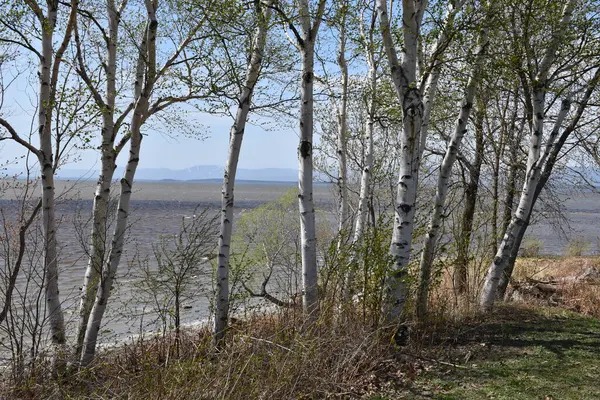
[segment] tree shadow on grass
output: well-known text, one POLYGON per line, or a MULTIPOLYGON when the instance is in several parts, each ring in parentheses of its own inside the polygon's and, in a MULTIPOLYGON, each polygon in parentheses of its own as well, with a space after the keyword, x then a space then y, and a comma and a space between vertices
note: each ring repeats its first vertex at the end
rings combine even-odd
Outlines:
POLYGON ((426 394, 432 387, 443 387, 448 384, 452 389, 437 391, 441 393, 461 395, 461 387, 478 387, 497 388, 498 382, 502 382, 500 391, 506 395, 527 390, 538 393, 566 390, 577 386, 591 388, 593 394, 600 389, 600 380, 597 375, 600 370, 600 320, 554 309, 544 309, 513 305, 502 305, 489 315, 481 315, 451 324, 440 324, 437 328, 428 330, 422 337, 422 353, 428 355, 429 359, 442 361, 422 378, 417 386, 428 388, 426 394))
POLYGON ((538 308, 511 304, 499 306, 492 314, 478 315, 453 322, 441 320, 433 321, 425 329, 412 331, 410 346, 397 347, 392 362, 377 372, 382 381, 391 382, 398 392, 389 399, 474 399, 487 398, 491 395, 501 398, 539 398, 543 393, 556 394, 557 398, 599 398, 600 391, 600 321, 562 310, 538 308), (572 391, 581 386, 587 391, 582 396, 572 391))
POLYGON ((518 352, 523 349, 534 348, 543 348, 553 353, 558 357, 564 357, 565 351, 572 350, 585 351, 600 357, 600 321, 573 313, 562 315, 556 311, 547 313, 540 309, 510 305, 504 305, 499 307, 491 314, 449 325, 433 330, 423 337, 424 343, 429 349, 444 348, 468 348, 474 346, 500 349, 503 353, 512 350, 518 352))

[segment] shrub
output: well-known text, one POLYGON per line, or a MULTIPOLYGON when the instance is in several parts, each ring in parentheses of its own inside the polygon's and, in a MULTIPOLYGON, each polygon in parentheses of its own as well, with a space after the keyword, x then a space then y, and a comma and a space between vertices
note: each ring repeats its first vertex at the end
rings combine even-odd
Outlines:
POLYGON ((591 250, 591 244, 585 237, 581 236, 577 236, 570 239, 566 247, 566 255, 572 257, 582 256, 591 250))
POLYGON ((543 248, 543 243, 539 238, 534 238, 528 237, 530 238, 525 238, 523 242, 519 251, 519 256, 526 258, 535 258, 539 256, 543 248))

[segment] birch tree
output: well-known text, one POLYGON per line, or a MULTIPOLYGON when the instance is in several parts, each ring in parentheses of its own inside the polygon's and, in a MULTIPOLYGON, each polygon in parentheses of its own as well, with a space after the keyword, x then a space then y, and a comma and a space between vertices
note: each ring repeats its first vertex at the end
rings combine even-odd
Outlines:
POLYGON ((444 29, 439 37, 433 52, 431 65, 418 83, 417 78, 417 67, 419 55, 419 38, 421 34, 421 25, 427 1, 402 1, 402 18, 403 54, 400 62, 392 39, 387 0, 377 0, 376 6, 385 49, 390 67, 391 76, 397 96, 403 112, 403 128, 399 134, 400 150, 400 167, 390 253, 394 260, 385 282, 386 299, 383 315, 389 321, 397 320, 403 314, 407 293, 406 278, 408 273, 407 269, 411 254, 419 169, 422 153, 425 146, 430 115, 439 76, 439 58, 444 51, 448 41, 448 32, 463 2, 449 4, 444 29))
POLYGON ((309 0, 297 0, 298 20, 300 24, 300 30, 296 26, 291 17, 281 8, 279 3, 275 4, 275 9, 292 32, 296 46, 300 52, 302 61, 300 89, 300 113, 299 124, 300 138, 298 150, 299 170, 298 193, 300 220, 302 273, 303 283, 303 308, 305 313, 312 318, 316 318, 318 313, 318 275, 314 202, 313 197, 313 157, 314 75, 315 46, 318 32, 325 10, 326 0, 319 0, 312 11, 309 0))
MULTIPOLYGON (((559 48, 565 45, 565 36, 572 28, 570 24, 575 8, 580 2, 573 0, 564 5, 560 22, 552 34, 543 56, 537 66, 537 70, 531 86, 530 97, 527 101, 531 104, 532 113, 531 134, 525 179, 517 208, 507 229, 494 259, 487 272, 480 299, 480 306, 485 310, 490 310, 495 302, 499 282, 509 261, 509 257, 526 227, 538 194, 543 186, 542 176, 548 161, 552 159, 553 150, 560 151, 561 143, 558 139, 575 127, 596 84, 598 72, 587 84, 588 88, 580 105, 569 125, 559 137, 561 129, 571 107, 570 96, 564 97, 559 111, 553 124, 553 128, 544 145, 543 141, 546 106, 546 96, 553 78, 557 74, 550 72, 556 60, 559 48)), ((550 172, 553 166, 549 166, 550 172)))
MULTIPOLYGON (((444 209, 453 165, 456 159, 464 136, 467 131, 467 127, 474 101, 476 92, 480 82, 484 57, 489 44, 487 31, 490 20, 484 21, 478 40, 479 44, 472 69, 467 85, 454 132, 451 137, 444 156, 440 166, 435 197, 420 262, 420 279, 418 288, 416 312, 419 319, 424 320, 427 314, 428 298, 429 289, 431 282, 432 267, 434 259, 434 254, 443 218, 444 209)), ((491 14, 488 10, 486 14, 491 14)))
POLYGON ((218 262, 216 283, 214 330, 216 344, 221 346, 227 325, 229 312, 229 262, 232 232, 234 204, 234 192, 235 180, 245 127, 251 105, 254 88, 259 78, 262 65, 269 26, 270 8, 272 1, 268 1, 264 7, 260 3, 256 3, 256 15, 258 22, 252 45, 250 61, 247 68, 245 80, 239 94, 239 102, 234 122, 230 131, 229 151, 223 179, 221 205, 221 218, 218 248, 218 262))
MULTIPOLYGON (((97 185, 92 214, 92 231, 90 245, 90 256, 82 290, 79 312, 80 316, 76 354, 87 363, 92 359, 98 331, 110 291, 120 260, 127 226, 128 210, 133 182, 140 152, 142 128, 153 118, 178 105, 207 98, 212 93, 223 91, 230 83, 219 82, 223 75, 214 71, 206 60, 210 47, 214 52, 213 33, 205 29, 212 12, 216 10, 217 3, 211 1, 206 3, 194 13, 185 13, 168 3, 163 6, 163 15, 173 14, 183 26, 173 34, 165 35, 174 43, 179 43, 158 62, 156 46, 156 32, 150 28, 157 24, 156 13, 158 2, 145 3, 147 19, 141 39, 132 46, 138 53, 137 60, 132 60, 136 66, 130 83, 127 79, 131 74, 127 71, 117 71, 117 64, 126 66, 128 43, 120 39, 118 34, 123 15, 127 10, 127 2, 122 2, 117 10, 113 1, 107 3, 108 29, 102 28, 102 17, 89 11, 84 14, 89 20, 87 25, 99 29, 101 40, 106 49, 106 57, 95 64, 85 58, 85 45, 78 35, 76 39, 78 72, 86 84, 102 114, 101 168, 97 185), (107 239, 108 200, 117 158, 130 142, 129 161, 121 185, 115 230, 111 239, 107 239), (119 112, 114 97, 128 98, 115 89, 129 86, 133 88, 133 94, 119 112), (98 87, 88 71, 95 65, 103 72, 105 86, 103 90, 98 87), (128 131, 121 133, 127 118, 131 118, 128 131), (124 77, 123 82, 116 82, 115 76, 124 77), (117 47, 122 49, 120 53, 116 53, 117 47), (90 313, 96 317, 90 319, 90 313)), ((221 7, 219 16, 225 20, 231 17, 228 8, 221 7)), ((130 16, 127 22, 136 23, 130 16)))
POLYGON ((141 43, 136 70, 135 103, 131 120, 129 145, 129 157, 124 175, 120 183, 121 189, 117 207, 118 214, 107 264, 102 267, 102 277, 97 287, 94 303, 89 316, 84 338, 80 362, 82 366, 88 365, 94 357, 97 337, 110 292, 123 250, 124 241, 134 177, 139 162, 141 142, 142 141, 141 128, 144 119, 148 118, 149 108, 149 102, 156 76, 156 43, 158 24, 156 13, 158 6, 158 0, 145 0, 145 6, 147 17, 147 21, 144 35, 141 43))
MULTIPOLYGON (((374 39, 376 19, 376 13, 374 10, 371 14, 370 22, 368 31, 365 31, 364 21, 360 23, 361 38, 364 48, 364 52, 368 68, 367 84, 368 86, 367 95, 366 126, 364 139, 366 143, 364 150, 364 164, 361 171, 357 215, 355 221, 352 242, 355 246, 360 243, 366 227, 368 217, 369 207, 368 203, 372 192, 372 176, 376 111, 377 105, 377 77, 379 59, 376 56, 376 44, 374 39)), ((352 262, 344 286, 344 302, 350 301, 352 294, 352 288, 355 277, 355 267, 352 262)))
POLYGON ((313 21, 311 21, 311 14, 308 0, 298 0, 300 26, 302 34, 296 33, 296 39, 301 52, 302 64, 300 111, 300 141, 298 149, 299 169, 299 200, 301 243, 301 250, 303 285, 303 308, 305 313, 315 319, 318 312, 318 282, 316 244, 315 213, 313 194, 313 99, 314 73, 314 56, 316 39, 325 9, 326 0, 319 0, 313 21))
POLYGON ((364 50, 368 67, 368 101, 366 113, 366 124, 365 137, 366 145, 364 159, 364 165, 361 172, 360 188, 358 204, 358 210, 354 228, 353 239, 353 243, 357 243, 362 236, 365 229, 368 213, 368 202, 371 189, 371 179, 373 164, 373 149, 375 129, 377 89, 377 81, 378 61, 376 57, 374 38, 374 33, 376 14, 373 12, 370 27, 368 33, 364 33, 364 27, 361 23, 361 31, 362 41, 365 43, 364 50))
POLYGON ((118 154, 114 148, 116 138, 125 117, 130 111, 131 106, 115 120, 117 89, 117 46, 119 42, 119 31, 122 15, 127 4, 126 0, 117 7, 114 0, 107 0, 106 5, 106 14, 108 18, 108 33, 102 32, 106 48, 106 63, 103 64, 106 76, 106 87, 104 96, 98 91, 92 79, 87 72, 88 67, 84 60, 83 49, 78 28, 74 29, 77 48, 76 60, 77 64, 77 70, 91 92, 98 107, 102 114, 102 127, 100 151, 101 155, 100 160, 101 164, 92 206, 92 228, 90 238, 90 255, 81 290, 81 296, 79 310, 79 322, 77 332, 77 341, 75 355, 80 355, 97 284, 97 281, 105 259, 108 212, 110 189, 116 167, 116 159, 118 154))
MULTIPOLYGON (((559 135, 553 130, 550 135, 555 136, 545 147, 544 155, 545 157, 545 162, 539 173, 539 180, 536 186, 531 200, 532 204, 530 211, 523 223, 522 227, 515 236, 514 243, 508 257, 506 268, 499 279, 496 291, 496 299, 503 299, 512 275, 513 270, 520 246, 527 228, 530 224, 533 207, 538 199, 550 178, 556 164, 560 159, 563 152, 563 147, 576 131, 579 126, 588 122, 581 122, 585 112, 589 109, 591 105, 590 101, 597 90, 600 80, 600 65, 596 65, 596 70, 593 75, 589 80, 582 95, 578 102, 578 106, 568 124, 559 135)), ((566 103, 570 103, 570 99, 566 98, 563 102, 563 108, 567 107, 566 103)), ((512 225, 515 217, 515 216, 511 220, 512 225)), ((558 121, 560 117, 560 113, 556 120, 558 121)))
POLYGON ((33 56, 39 64, 38 80, 39 84, 37 112, 38 113, 37 128, 40 147, 35 147, 22 137, 8 121, 2 118, 0 123, 9 133, 11 138, 36 156, 39 162, 41 177, 41 213, 43 234, 45 286, 45 293, 51 342, 60 354, 66 341, 64 317, 58 289, 58 257, 56 235, 56 219, 54 177, 60 150, 54 146, 52 131, 53 109, 58 90, 60 71, 64 55, 69 45, 77 14, 78 0, 72 0, 69 5, 68 19, 58 46, 55 48, 55 34, 59 27, 60 5, 58 1, 47 0, 43 6, 35 0, 26 0, 24 5, 33 16, 39 30, 39 37, 30 37, 25 33, 29 31, 11 21, 7 21, 3 18, 3 24, 16 38, 4 37, 2 41, 16 44, 33 56))
POLYGON ((336 108, 336 113, 338 129, 337 142, 338 173, 337 186, 339 202, 338 215, 338 232, 339 236, 338 249, 343 243, 343 238, 347 235, 348 227, 350 222, 349 213, 348 184, 347 147, 348 124, 347 120, 348 108, 349 73, 348 66, 348 61, 346 56, 347 36, 347 29, 350 3, 347 0, 339 1, 338 7, 339 23, 339 46, 337 56, 337 62, 341 75, 341 86, 340 101, 336 108))
POLYGON ((399 134, 401 150, 399 178, 394 222, 390 252, 394 259, 394 264, 391 269, 390 275, 386 277, 386 288, 387 302, 383 317, 394 322, 403 312, 407 294, 406 285, 407 268, 410 257, 418 175, 421 137, 420 133, 423 123, 424 106, 421 92, 417 87, 417 50, 421 24, 427 1, 406 1, 402 3, 402 16, 404 45, 401 65, 390 33, 387 0, 377 0, 378 16, 395 89, 403 111, 403 131, 399 134))

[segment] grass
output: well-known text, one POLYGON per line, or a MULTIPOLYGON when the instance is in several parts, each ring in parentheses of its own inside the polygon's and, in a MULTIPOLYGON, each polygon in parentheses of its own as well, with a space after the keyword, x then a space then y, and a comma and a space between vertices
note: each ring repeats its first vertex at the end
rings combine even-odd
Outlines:
POLYGON ((557 308, 547 308, 521 304, 500 305, 491 315, 472 315, 451 323, 440 320, 424 329, 414 329, 410 346, 399 347, 391 345, 382 332, 361 330, 356 325, 337 334, 323 326, 320 332, 299 332, 295 323, 274 318, 238 327, 229 348, 217 357, 206 350, 209 346, 204 335, 187 339, 180 359, 165 361, 165 353, 157 350, 159 342, 102 356, 94 367, 55 384, 41 383, 11 392, 15 398, 124 399, 357 399, 379 400, 412 399, 466 400, 495 399, 600 399, 600 320, 557 308))
POLYGON ((482 320, 476 319, 440 332, 432 332, 430 346, 440 346, 447 359, 454 359, 458 366, 438 365, 432 368, 425 367, 412 383, 408 392, 378 398, 451 399, 512 399, 600 399, 600 320, 560 309, 510 305, 501 307, 492 315, 482 320))
MULTIPOLYGON (((154 339, 101 353, 90 368, 56 380, 34 377, 16 387, 0 387, 0 398, 43 399, 353 399, 380 400, 411 399, 465 400, 496 399, 600 399, 600 285, 568 293, 587 308, 574 307, 572 302, 566 302, 563 308, 543 306, 538 303, 511 303, 498 305, 493 313, 481 315, 467 308, 451 310, 450 301, 432 301, 432 317, 427 325, 413 326, 408 346, 398 347, 390 341, 392 331, 373 327, 371 316, 348 314, 340 325, 328 312, 315 326, 309 327, 298 309, 289 309, 273 314, 259 315, 234 323, 228 334, 228 346, 218 354, 214 353, 209 330, 186 331, 177 352, 172 337, 154 339)), ((549 277, 572 276, 598 263, 597 257, 564 259, 551 258, 521 261, 517 268, 523 276, 549 277)))
POLYGON ((596 256, 582 256, 572 257, 550 256, 527 258, 521 257, 517 259, 514 275, 515 278, 519 278, 530 277, 540 279, 551 277, 557 278, 571 276, 575 276, 582 272, 588 268, 600 265, 600 257, 596 256))

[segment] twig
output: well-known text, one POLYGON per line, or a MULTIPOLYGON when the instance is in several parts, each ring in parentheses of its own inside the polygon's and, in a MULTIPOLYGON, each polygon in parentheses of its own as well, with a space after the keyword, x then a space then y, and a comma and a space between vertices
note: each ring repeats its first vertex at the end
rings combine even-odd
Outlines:
POLYGON ((472 369, 469 367, 456 364, 439 360, 429 358, 409 353, 401 353, 403 354, 414 358, 419 359, 426 361, 433 362, 439 364, 461 369, 472 369))
POLYGON ((289 352, 296 353, 291 349, 286 347, 279 344, 266 339, 258 338, 250 336, 244 336, 244 337, 257 341, 261 342, 265 342, 269 344, 273 345, 289 352))

